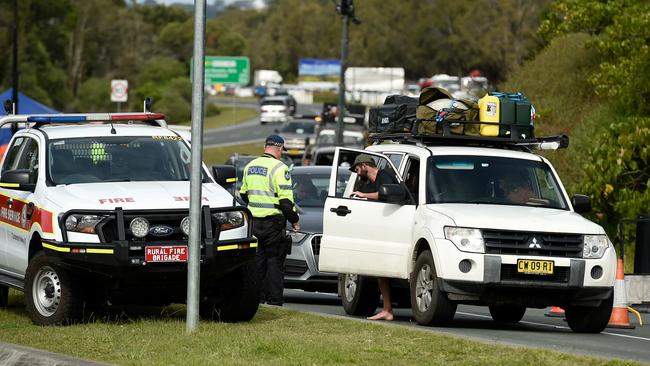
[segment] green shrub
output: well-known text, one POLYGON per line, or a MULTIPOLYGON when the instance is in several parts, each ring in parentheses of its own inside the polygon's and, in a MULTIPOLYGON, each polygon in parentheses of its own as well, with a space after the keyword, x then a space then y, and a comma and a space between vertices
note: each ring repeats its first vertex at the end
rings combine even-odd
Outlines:
POLYGON ((216 104, 212 103, 209 103, 206 105, 205 112, 206 117, 210 117, 215 116, 221 114, 222 110, 221 107, 216 104))

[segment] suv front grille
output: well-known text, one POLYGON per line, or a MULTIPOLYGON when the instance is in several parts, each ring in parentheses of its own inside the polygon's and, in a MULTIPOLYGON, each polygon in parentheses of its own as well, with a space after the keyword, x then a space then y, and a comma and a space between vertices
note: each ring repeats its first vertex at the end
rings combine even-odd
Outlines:
POLYGON ((501 268, 501 282, 525 282, 533 284, 536 283, 568 283, 569 279, 570 267, 555 267, 553 275, 543 275, 523 274, 517 272, 517 266, 513 264, 503 264, 501 268))
POLYGON ((320 248, 322 235, 318 234, 320 235, 314 235, 312 238, 311 243, 312 251, 314 256, 318 256, 320 252, 320 248))
POLYGON ((296 277, 301 276, 308 270, 307 264, 304 260, 286 259, 285 262, 285 275, 296 276, 296 277))
POLYGON ((530 255, 573 258, 581 258, 583 250, 583 237, 579 234, 551 233, 520 232, 516 231, 493 230, 482 230, 485 246, 486 254, 525 255, 530 255))

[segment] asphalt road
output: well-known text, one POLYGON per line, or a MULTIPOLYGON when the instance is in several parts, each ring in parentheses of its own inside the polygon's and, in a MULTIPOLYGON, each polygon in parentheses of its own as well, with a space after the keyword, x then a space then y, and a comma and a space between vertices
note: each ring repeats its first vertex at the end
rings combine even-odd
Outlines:
MULTIPOLYGON (((259 118, 257 117, 237 125, 222 127, 222 128, 206 130, 204 132, 203 143, 205 148, 259 142, 276 130, 280 128, 281 123, 276 123, 260 124, 259 118)), ((322 105, 316 104, 299 104, 297 107, 297 114, 314 114, 320 112, 322 105)), ((230 103, 236 103, 238 107, 255 108, 259 108, 258 102, 247 100, 242 101, 236 100, 230 100, 230 103)), ((217 99, 220 104, 227 104, 229 101, 223 98, 217 99)))
MULTIPOLYGON (((650 325, 640 327, 635 317, 631 315, 630 322, 637 327, 631 330, 612 329, 608 328, 600 334, 577 334, 572 332, 562 318, 551 318, 544 315, 549 309, 528 309, 521 323, 510 325, 499 324, 492 320, 486 307, 460 305, 452 324, 447 327, 423 327, 416 324, 411 318, 411 309, 395 309, 395 324, 440 333, 445 333, 477 340, 512 345, 549 349, 568 353, 608 358, 627 359, 650 363, 650 325)), ((302 311, 354 318, 345 313, 336 294, 315 293, 286 289, 285 294, 285 307, 302 311)), ((644 324, 650 321, 650 314, 642 314, 644 324)))

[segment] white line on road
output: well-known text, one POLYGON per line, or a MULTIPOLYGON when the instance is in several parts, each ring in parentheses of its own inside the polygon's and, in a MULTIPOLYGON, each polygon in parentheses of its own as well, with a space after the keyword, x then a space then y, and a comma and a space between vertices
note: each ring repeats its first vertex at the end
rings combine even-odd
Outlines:
MULTIPOLYGON (((549 327, 557 329, 571 329, 568 327, 555 325, 535 322, 527 321, 522 321, 519 323, 549 327)), ((650 338, 648 338, 614 333, 606 332, 600 332, 603 334, 622 337, 641 340, 650 341, 650 338)), ((463 312, 458 312, 456 313, 464 315, 477 317, 482 318, 492 319, 492 317, 486 315, 478 314, 463 312)))

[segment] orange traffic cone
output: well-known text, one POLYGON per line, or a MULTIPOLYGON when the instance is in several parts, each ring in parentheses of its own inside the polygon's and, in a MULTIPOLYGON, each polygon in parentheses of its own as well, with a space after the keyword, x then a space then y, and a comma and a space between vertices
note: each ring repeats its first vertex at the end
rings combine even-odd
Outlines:
POLYGON ((556 306, 552 306, 550 311, 544 315, 548 317, 565 317, 565 310, 560 307, 556 306))
POLYGON ((632 329, 636 328, 629 323, 628 309, 624 277, 624 267, 623 260, 619 258, 617 261, 617 267, 616 278, 614 288, 614 302, 612 312, 607 327, 612 328, 632 329))

